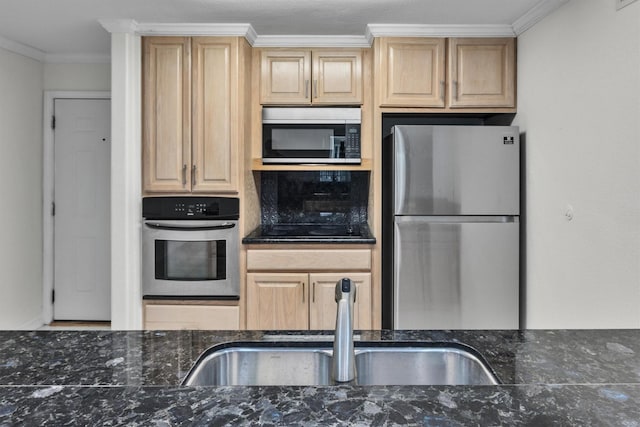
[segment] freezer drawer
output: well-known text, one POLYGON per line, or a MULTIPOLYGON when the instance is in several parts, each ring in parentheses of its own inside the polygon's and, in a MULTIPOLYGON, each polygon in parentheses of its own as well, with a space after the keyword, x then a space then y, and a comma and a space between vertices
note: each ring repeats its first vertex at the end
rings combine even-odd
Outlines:
POLYGON ((519 222, 517 217, 417 217, 397 216, 394 223, 394 264, 393 313, 394 329, 517 329, 519 325, 519 222))
POLYGON ((394 210, 395 215, 519 215, 520 160, 518 127, 501 126, 395 126, 393 130, 394 210))

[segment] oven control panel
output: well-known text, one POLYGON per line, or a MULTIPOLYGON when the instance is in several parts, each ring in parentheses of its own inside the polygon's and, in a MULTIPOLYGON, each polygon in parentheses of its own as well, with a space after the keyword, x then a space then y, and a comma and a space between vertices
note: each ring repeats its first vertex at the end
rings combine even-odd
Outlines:
POLYGON ((148 219, 162 219, 166 220, 175 219, 238 219, 239 215, 239 198, 215 197, 143 197, 143 218, 148 219))

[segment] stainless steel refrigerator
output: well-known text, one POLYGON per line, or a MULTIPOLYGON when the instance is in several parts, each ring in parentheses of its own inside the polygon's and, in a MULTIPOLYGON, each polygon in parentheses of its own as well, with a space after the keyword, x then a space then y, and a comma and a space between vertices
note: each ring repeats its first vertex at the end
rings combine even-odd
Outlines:
POLYGON ((404 125, 392 127, 391 135, 383 142, 390 145, 392 160, 390 166, 392 175, 391 198, 387 198, 393 207, 392 222, 393 237, 392 262, 392 288, 392 328, 397 329, 515 329, 519 328, 520 145, 518 128, 509 126, 473 126, 404 125))

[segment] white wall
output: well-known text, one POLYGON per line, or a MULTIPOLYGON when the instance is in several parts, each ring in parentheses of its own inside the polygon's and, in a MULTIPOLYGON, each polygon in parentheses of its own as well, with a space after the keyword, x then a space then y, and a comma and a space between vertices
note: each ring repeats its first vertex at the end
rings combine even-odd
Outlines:
POLYGON ((44 90, 57 90, 61 91, 65 90, 78 91, 96 91, 109 90, 111 83, 111 67, 110 63, 90 63, 84 64, 62 63, 48 63, 44 65, 44 90))
POLYGON ((0 329, 32 328, 40 325, 42 304, 42 111, 43 65, 39 62, 0 48, 0 128, 0 195, 3 202, 0 211, 0 223, 2 227, 0 243, 0 329))
POLYGON ((526 135, 527 259, 526 328, 640 328, 640 1, 616 12, 613 0, 573 0, 518 37, 518 113, 516 123, 526 135), (570 204, 573 208, 573 218, 570 222, 565 214, 570 204))

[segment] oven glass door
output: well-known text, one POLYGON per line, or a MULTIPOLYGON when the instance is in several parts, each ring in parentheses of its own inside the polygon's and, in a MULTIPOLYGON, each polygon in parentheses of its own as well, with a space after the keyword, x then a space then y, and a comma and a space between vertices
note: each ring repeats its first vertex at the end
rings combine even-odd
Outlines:
POLYGON ((185 220, 175 221, 145 220, 143 232, 143 290, 145 296, 162 296, 185 297, 192 296, 215 297, 237 297, 239 293, 238 233, 236 221, 197 221, 185 220))
POLYGON ((164 280, 191 281, 226 280, 226 240, 181 241, 177 240, 167 240, 155 239, 155 279, 164 280))

